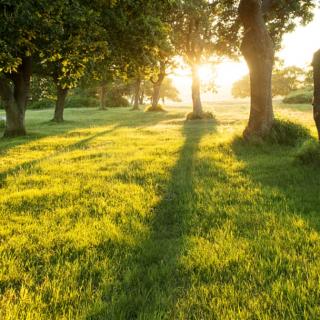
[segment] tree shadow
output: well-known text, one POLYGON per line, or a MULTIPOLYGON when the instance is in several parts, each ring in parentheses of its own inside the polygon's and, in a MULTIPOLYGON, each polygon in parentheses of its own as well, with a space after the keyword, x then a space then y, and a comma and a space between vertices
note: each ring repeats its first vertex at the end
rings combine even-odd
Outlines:
MULTIPOLYGON (((197 154, 201 140, 204 136, 214 132, 217 125, 215 121, 194 121, 193 123, 185 122, 183 127, 184 143, 179 152, 179 157, 171 172, 165 189, 162 193, 162 197, 158 204, 154 207, 152 217, 149 223, 149 234, 137 246, 130 248, 129 253, 124 260, 119 255, 121 270, 115 271, 116 277, 113 283, 104 288, 104 300, 101 308, 87 315, 87 319, 157 319, 164 318, 167 314, 172 312, 172 307, 188 285, 188 277, 180 277, 184 273, 179 270, 179 262, 186 248, 185 241, 192 231, 192 222, 197 209, 197 194, 195 190, 195 176, 198 172, 197 167, 198 163, 197 154)), ((197 179, 202 179, 198 175, 197 179)))
POLYGON ((34 160, 24 162, 14 167, 7 169, 6 171, 0 172, 0 188, 4 187, 8 176, 13 175, 23 170, 28 170, 32 168, 43 161, 49 160, 66 153, 74 151, 78 149, 83 149, 91 141, 95 139, 103 136, 113 132, 118 129, 117 125, 111 129, 102 131, 88 137, 80 140, 75 143, 68 145, 61 149, 44 157, 38 158, 34 160))
POLYGON ((320 217, 319 213, 320 201, 320 168, 312 167, 300 164, 295 159, 295 155, 297 151, 296 147, 263 144, 261 145, 252 145, 245 143, 243 140, 239 139, 233 142, 232 149, 236 158, 245 164, 244 172, 246 176, 260 187, 266 199, 270 198, 272 194, 279 194, 277 201, 282 201, 285 205, 288 211, 306 220, 312 228, 320 232, 320 217))
MULTIPOLYGON (((102 128, 111 125, 117 126, 117 128, 142 128, 154 126, 161 122, 172 120, 185 116, 183 112, 177 113, 142 113, 144 112, 133 113, 128 110, 114 110, 110 111, 90 110, 93 114, 88 118, 81 118, 77 121, 71 120, 67 120, 61 123, 55 123, 51 121, 45 121, 28 120, 27 129, 28 134, 24 137, 10 138, 2 138, 4 129, 0 129, 0 151, 0 155, 4 155, 9 150, 16 147, 51 136, 61 137, 70 132, 78 130, 83 130, 91 128, 102 128), (101 113, 105 113, 107 115, 101 115, 101 113)), ((77 112, 80 110, 76 110, 73 112, 77 112)))

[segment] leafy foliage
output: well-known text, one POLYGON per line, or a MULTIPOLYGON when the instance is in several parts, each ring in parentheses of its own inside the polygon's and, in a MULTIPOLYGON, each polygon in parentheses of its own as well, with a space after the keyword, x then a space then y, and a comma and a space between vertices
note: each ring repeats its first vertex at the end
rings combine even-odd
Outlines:
POLYGON ((34 102, 32 102, 28 105, 28 109, 33 110, 51 109, 54 108, 55 104, 53 100, 46 99, 42 99, 34 102))
POLYGON ((283 100, 284 103, 289 104, 311 104, 313 99, 313 91, 309 89, 300 89, 302 90, 297 90, 292 92, 286 96, 283 100))
POLYGON ((302 142, 310 137, 310 131, 305 127, 299 124, 286 120, 277 119, 274 123, 273 127, 269 135, 266 137, 266 141, 273 144, 285 145, 290 146, 294 146, 302 142))
MULTIPOLYGON (((180 94, 177 88, 175 87, 172 79, 168 77, 166 77, 163 81, 161 86, 160 93, 160 99, 163 101, 167 99, 171 101, 177 102, 181 101, 180 96, 180 94)), ((150 101, 151 100, 153 92, 153 86, 151 82, 150 81, 146 81, 143 86, 144 91, 145 95, 149 97, 150 101)))
MULTIPOLYGON (((298 67, 292 66, 291 67, 281 68, 276 68, 273 73, 272 81, 273 85, 273 89, 272 91, 273 97, 278 96, 286 96, 291 92, 297 90, 306 84, 306 80, 309 75, 302 69, 298 67)), ((241 79, 233 84, 232 91, 233 97, 238 98, 245 98, 250 96, 250 80, 248 74, 241 79)))
POLYGON ((99 103, 98 99, 91 97, 83 95, 70 95, 66 100, 65 108, 97 108, 99 105, 99 103))
POLYGON ((308 140, 301 146, 296 155, 296 158, 299 163, 306 165, 308 165, 320 167, 320 145, 318 141, 312 140, 308 140))
POLYGON ((313 19, 313 15, 314 9, 316 5, 316 1, 310 0, 278 0, 276 1, 271 1, 271 5, 265 17, 270 34, 273 39, 277 49, 281 47, 282 36, 286 33, 291 32, 300 24, 306 24, 313 19))

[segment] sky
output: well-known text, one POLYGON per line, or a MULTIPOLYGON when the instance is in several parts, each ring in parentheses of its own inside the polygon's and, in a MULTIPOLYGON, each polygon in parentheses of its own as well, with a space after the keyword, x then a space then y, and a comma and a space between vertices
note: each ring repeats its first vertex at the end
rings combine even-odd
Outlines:
MULTIPOLYGON (((283 39, 282 49, 278 54, 279 57, 284 60, 285 67, 294 65, 306 68, 311 64, 313 53, 320 48, 320 9, 317 9, 315 13, 315 17, 313 21, 306 26, 300 26, 292 33, 286 34, 283 39)), ((226 60, 218 66, 206 65, 201 66, 200 71, 200 75, 204 83, 209 83, 215 80, 218 92, 214 94, 210 92, 204 92, 202 95, 202 101, 211 101, 231 99, 232 98, 231 93, 232 84, 248 73, 248 69, 244 60, 237 62, 226 60)), ((175 85, 178 89, 181 95, 183 102, 191 102, 191 78, 188 70, 178 69, 172 77, 175 85)))

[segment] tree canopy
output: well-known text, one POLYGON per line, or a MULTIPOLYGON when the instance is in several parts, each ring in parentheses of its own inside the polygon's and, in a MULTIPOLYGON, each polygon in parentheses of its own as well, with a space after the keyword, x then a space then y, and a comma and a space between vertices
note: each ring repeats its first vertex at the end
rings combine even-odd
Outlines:
POLYGON ((75 87, 83 76, 94 81, 100 81, 100 92, 103 101, 108 82, 129 79, 135 83, 136 105, 139 101, 142 81, 151 79, 154 83, 154 102, 160 98, 161 85, 175 56, 181 56, 192 70, 193 83, 192 90, 194 112, 199 116, 203 113, 201 101, 201 86, 198 71, 199 65, 205 62, 217 63, 221 56, 235 57, 239 55, 240 40, 244 34, 239 17, 251 16, 250 3, 261 8, 261 17, 276 49, 280 47, 282 36, 291 31, 299 24, 305 24, 311 20, 315 2, 311 0, 290 1, 254 0, 223 0, 219 1, 203 0, 167 0, 153 1, 111 0, 105 1, 71 0, 67 1, 29 0, 18 1, 8 0, 0 0, 0 95, 5 106, 7 118, 6 135, 18 135, 26 133, 24 121, 32 73, 36 73, 43 77, 53 77, 57 87, 57 105, 63 106, 63 102, 68 89, 75 87), (239 3, 242 10, 238 11, 239 3))

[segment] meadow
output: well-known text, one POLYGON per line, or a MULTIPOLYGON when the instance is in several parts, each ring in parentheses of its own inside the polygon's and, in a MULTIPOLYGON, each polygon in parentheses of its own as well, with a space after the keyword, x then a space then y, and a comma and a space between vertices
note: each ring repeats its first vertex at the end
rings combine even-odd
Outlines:
MULTIPOLYGON (((64 124, 51 123, 52 110, 32 111, 27 112, 28 137, 0 140, 0 319, 85 319, 89 320, 104 319, 223 319, 320 319, 320 168, 300 164, 294 161, 298 146, 244 143, 239 137, 248 119, 249 106, 244 104, 223 103, 206 107, 215 113, 216 120, 185 122, 185 115, 190 108, 176 107, 165 113, 130 112, 127 108, 102 111, 95 109, 66 109, 64 124)), ((276 105, 277 115, 311 128, 311 134, 316 135, 310 105, 276 105)))

